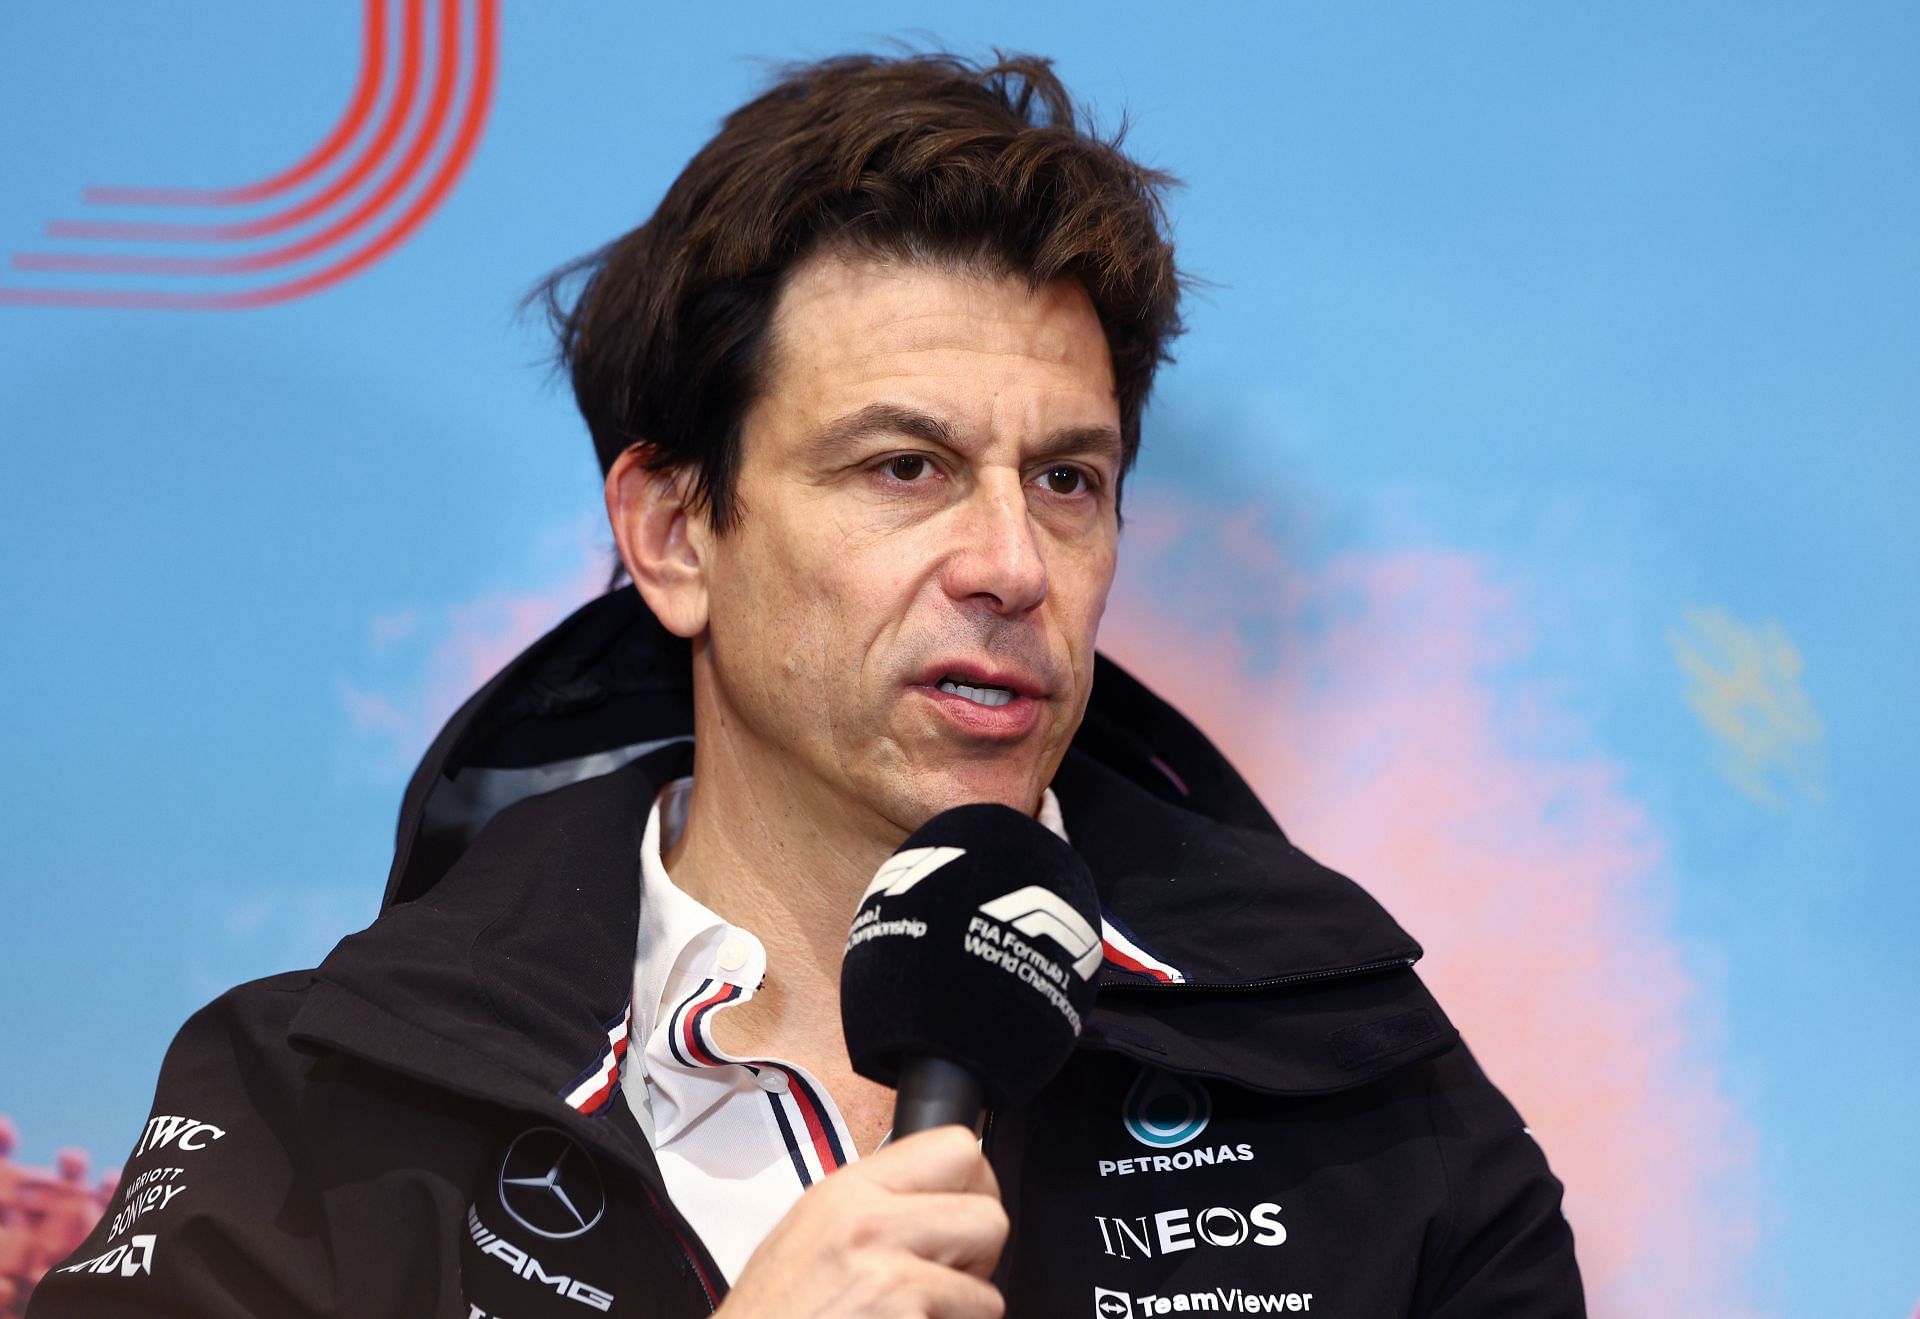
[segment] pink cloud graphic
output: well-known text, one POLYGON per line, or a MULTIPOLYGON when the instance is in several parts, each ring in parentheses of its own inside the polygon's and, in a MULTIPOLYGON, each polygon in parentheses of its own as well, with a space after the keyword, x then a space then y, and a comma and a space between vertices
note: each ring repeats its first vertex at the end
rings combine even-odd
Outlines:
POLYGON ((380 774, 407 773, 448 717, 524 648, 605 587, 611 552, 574 527, 549 538, 577 540, 573 560, 550 583, 525 590, 492 592, 435 610, 413 607, 380 613, 368 620, 366 636, 371 657, 388 660, 398 676, 380 680, 340 678, 336 687, 350 727, 358 738, 380 748, 380 774))
POLYGON ((1524 608, 1483 558, 1444 549, 1349 553, 1309 568, 1288 561, 1256 505, 1232 511, 1180 503, 1157 490, 1129 520, 1121 575, 1103 629, 1103 647, 1212 734, 1305 849, 1362 881, 1428 949, 1421 970, 1494 1078, 1520 1108, 1562 1179, 1595 1317, 1693 1313, 1750 1315, 1748 1269, 1758 1243, 1754 1133, 1726 1095, 1716 1060, 1718 1019, 1669 930, 1663 840, 1624 784, 1624 767, 1589 748, 1548 682, 1507 673, 1531 651, 1524 608))

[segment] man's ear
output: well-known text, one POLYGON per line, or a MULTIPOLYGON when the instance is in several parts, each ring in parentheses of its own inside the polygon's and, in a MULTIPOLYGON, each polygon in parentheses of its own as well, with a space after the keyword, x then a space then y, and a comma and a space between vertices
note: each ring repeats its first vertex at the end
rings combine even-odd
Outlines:
POLYGON ((647 447, 639 443, 621 452, 606 476, 605 494, 608 516, 623 562, 649 609, 671 633, 689 639, 704 631, 708 620, 708 590, 706 576, 711 538, 707 517, 687 504, 692 480, 687 470, 651 471, 646 467, 647 447))

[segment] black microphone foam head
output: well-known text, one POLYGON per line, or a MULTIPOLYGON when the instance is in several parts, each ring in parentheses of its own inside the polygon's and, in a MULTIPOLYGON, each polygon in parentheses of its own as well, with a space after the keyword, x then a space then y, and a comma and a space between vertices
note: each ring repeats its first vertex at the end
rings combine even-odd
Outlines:
POLYGON ((841 986, 843 1027, 851 1061, 860 1075, 894 1086, 904 1057, 938 1057, 963 1065, 979 1080, 990 1108, 1023 1106, 1065 1064, 1093 1002, 1102 949, 1099 903, 1086 864, 1064 840, 1018 811, 993 803, 945 810, 914 832, 876 873, 854 918, 844 957, 841 986))

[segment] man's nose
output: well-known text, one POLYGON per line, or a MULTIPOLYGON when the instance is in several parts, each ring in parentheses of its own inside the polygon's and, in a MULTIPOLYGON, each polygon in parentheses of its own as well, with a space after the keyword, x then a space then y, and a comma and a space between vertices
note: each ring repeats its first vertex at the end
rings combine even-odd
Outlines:
POLYGON ((956 544, 951 548, 942 582, 951 598, 986 603, 997 613, 1012 616, 1031 610, 1045 599, 1048 589, 1048 572, 1028 509, 1023 483, 1013 478, 1006 482, 983 483, 963 502, 955 528, 956 544))

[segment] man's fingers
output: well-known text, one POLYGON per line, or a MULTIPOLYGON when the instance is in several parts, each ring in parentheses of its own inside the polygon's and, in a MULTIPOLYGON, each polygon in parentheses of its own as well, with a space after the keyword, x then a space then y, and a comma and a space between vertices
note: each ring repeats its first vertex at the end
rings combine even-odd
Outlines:
POLYGON ((967 1129, 956 1124, 929 1130, 892 1142, 876 1153, 850 1165, 886 1189, 903 1193, 940 1192, 962 1192, 999 1197, 998 1182, 979 1148, 977 1138, 967 1129))
POLYGON ((894 1244, 919 1258, 987 1280, 995 1269, 1008 1235, 1008 1217, 998 1200, 977 1194, 951 1193, 923 1193, 904 1202, 905 1209, 890 1228, 896 1235, 894 1244))
POLYGON ((983 1279, 924 1261, 915 1261, 909 1267, 903 1279, 910 1294, 918 1299, 927 1319, 1001 1319, 1005 1312, 1005 1301, 999 1290, 983 1279))
POLYGON ((997 1182, 972 1133, 957 1125, 912 1135, 839 1170, 807 1191, 753 1254, 722 1310, 730 1316, 814 1315, 913 1316, 917 1319, 1002 1319, 1005 1301, 989 1281, 1005 1244, 1009 1219, 999 1201, 997 1182))
POLYGON ((974 1146, 977 1158, 969 1165, 969 1179, 962 1189, 968 1193, 989 1197, 996 1203, 1000 1203, 1001 1197, 997 1176, 976 1141, 974 1146))

